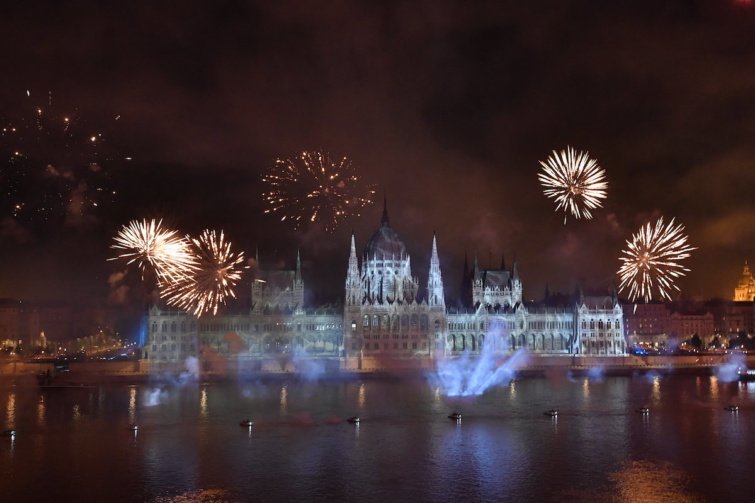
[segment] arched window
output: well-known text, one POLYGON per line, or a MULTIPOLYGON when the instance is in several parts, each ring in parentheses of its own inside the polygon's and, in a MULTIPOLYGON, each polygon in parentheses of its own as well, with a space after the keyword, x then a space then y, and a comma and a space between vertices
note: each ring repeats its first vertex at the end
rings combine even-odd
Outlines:
POLYGON ((356 320, 352 320, 351 323, 351 328, 352 332, 355 332, 357 328, 357 324, 356 320))
POLYGON ((153 333, 157 332, 157 323, 155 322, 153 322, 151 330, 153 333))
POLYGON ((174 333, 177 331, 177 325, 175 321, 171 323, 171 332, 174 333))
POLYGON ((603 322, 602 320, 599 320, 598 324, 598 328, 599 330, 603 330, 604 327, 603 322))
POLYGON ((409 324, 409 317, 407 314, 403 314, 401 317, 401 328, 403 329, 408 328, 409 324))
POLYGON ((379 319, 379 315, 375 314, 376 315, 373 315, 372 325, 374 330, 379 330, 380 328, 379 319))
POLYGON ((182 321, 180 327, 180 331, 183 333, 187 332, 186 331, 186 326, 185 322, 182 321))
POLYGON ((590 329, 595 329, 595 324, 594 320, 590 320, 590 329))
POLYGON ((364 315, 363 318, 363 329, 365 330, 369 330, 369 315, 364 315))
POLYGON ((418 325, 418 315, 416 314, 412 314, 410 319, 411 321, 411 328, 416 329, 418 325))
POLYGON ((428 330, 428 317, 425 313, 420 316, 420 329, 424 331, 428 330))
POLYGON ((167 332, 167 322, 163 321, 161 327, 161 332, 167 332))
POLYGON ((381 326, 383 330, 389 330, 390 326, 389 320, 389 316, 387 314, 383 314, 382 317, 382 319, 381 326))
POLYGON ((399 330, 399 316, 396 314, 394 314, 392 318, 392 330, 396 331, 399 330))

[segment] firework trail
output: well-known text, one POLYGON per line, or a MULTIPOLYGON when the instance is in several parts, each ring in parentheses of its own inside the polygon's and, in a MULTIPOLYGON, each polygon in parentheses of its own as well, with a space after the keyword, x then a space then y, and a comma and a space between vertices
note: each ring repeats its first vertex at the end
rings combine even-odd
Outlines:
POLYGON ((162 295, 168 304, 179 307, 200 317, 206 311, 216 314, 220 304, 225 302, 228 297, 235 298, 234 287, 241 278, 244 259, 243 252, 234 253, 231 248, 231 243, 225 240, 223 232, 218 235, 215 231, 205 230, 199 238, 191 239, 192 249, 197 267, 191 270, 190 274, 183 275, 178 280, 167 284, 163 290, 162 295))
MULTIPOLYGON (((39 226, 57 225, 62 221, 75 224, 92 220, 100 207, 115 200, 116 192, 112 187, 109 174, 103 167, 103 163, 114 160, 118 155, 110 151, 107 134, 81 117, 75 107, 65 111, 53 104, 52 96, 49 92, 44 104, 28 105, 28 112, 0 118, 0 174, 5 192, 0 211, 3 216, 9 216, 39 226)), ((32 100, 28 92, 26 100, 32 100)))
POLYGON ((371 197, 375 193, 371 186, 362 184, 351 161, 345 157, 338 161, 332 161, 327 154, 317 151, 303 151, 300 155, 285 159, 278 159, 261 180, 269 187, 262 197, 270 206, 264 213, 277 213, 281 215, 281 221, 291 221, 296 229, 304 222, 323 222, 326 231, 333 231, 346 216, 359 216, 359 210, 372 203, 371 197))
POLYGON ((621 280, 620 291, 629 288, 629 297, 632 302, 640 295, 647 302, 652 299, 653 291, 657 290, 661 297, 671 300, 670 294, 671 290, 681 290, 674 283, 675 279, 690 271, 678 262, 690 256, 690 252, 696 249, 687 243, 688 237, 683 233, 684 227, 680 224, 674 226, 674 218, 665 226, 662 217, 652 227, 650 222, 642 226, 637 234, 633 235, 632 240, 627 242, 627 249, 623 250, 620 259, 623 263, 618 272, 621 280))
POLYGON ((591 209, 602 207, 601 199, 606 197, 607 183, 604 170, 600 167, 595 159, 590 159, 588 152, 581 152, 577 154, 573 148, 567 147, 567 151, 555 152, 545 162, 539 161, 543 169, 537 176, 544 189, 544 194, 557 203, 557 209, 566 212, 564 219, 566 224, 566 214, 570 213, 576 218, 592 219, 591 209))
POLYGON ((163 227, 162 221, 146 220, 133 221, 123 227, 114 240, 115 242, 111 247, 117 250, 123 250, 118 256, 109 260, 126 259, 128 264, 137 263, 143 278, 148 271, 153 271, 157 279, 158 286, 180 282, 192 274, 198 267, 197 260, 191 249, 189 240, 179 236, 177 231, 163 227))

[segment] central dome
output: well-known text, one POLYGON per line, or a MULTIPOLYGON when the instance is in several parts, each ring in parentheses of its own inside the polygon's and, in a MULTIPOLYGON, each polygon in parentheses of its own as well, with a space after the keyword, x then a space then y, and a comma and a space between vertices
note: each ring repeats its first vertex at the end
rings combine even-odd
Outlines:
POLYGON ((405 246, 394 230, 390 228, 387 212, 387 208, 384 208, 381 226, 373 235, 365 246, 364 255, 364 260, 399 260, 404 259, 407 255, 405 246))

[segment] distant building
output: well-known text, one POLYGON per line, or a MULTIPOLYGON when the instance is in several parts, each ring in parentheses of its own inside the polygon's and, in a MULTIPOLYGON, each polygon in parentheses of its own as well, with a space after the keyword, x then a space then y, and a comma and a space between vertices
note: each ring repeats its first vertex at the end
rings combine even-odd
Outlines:
POLYGON ((752 301, 755 297, 755 279, 751 273, 751 272, 746 261, 745 263, 742 276, 734 290, 734 301, 752 301))
POLYGON ((153 307, 148 314, 148 335, 142 356, 151 362, 182 362, 191 355, 202 360, 238 361, 240 366, 253 369, 273 368, 282 370, 299 356, 312 356, 336 362, 341 368, 370 370, 391 366, 431 367, 436 359, 470 354, 480 354, 485 346, 504 354, 524 349, 536 354, 626 356, 622 307, 616 294, 585 295, 581 290, 562 302, 522 303, 522 283, 515 260, 512 269, 481 269, 476 256, 472 271, 465 267, 462 289, 469 297, 447 307, 436 238, 432 239, 427 282, 422 285, 411 269, 411 261, 404 244, 390 225, 385 207, 380 226, 367 243, 359 261, 355 238, 352 234, 345 283, 345 298, 343 307, 325 306, 315 308, 304 305, 304 286, 298 254, 295 270, 269 271, 259 267, 255 270, 251 290, 251 305, 246 312, 196 318, 184 312, 153 307))

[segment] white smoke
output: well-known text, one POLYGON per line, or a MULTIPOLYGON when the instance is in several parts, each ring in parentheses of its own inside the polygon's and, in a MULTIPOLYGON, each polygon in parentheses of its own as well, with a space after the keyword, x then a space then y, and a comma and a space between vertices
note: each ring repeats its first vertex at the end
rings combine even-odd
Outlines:
POLYGON ((447 396, 476 396, 480 395, 493 386, 506 386, 516 375, 517 369, 524 365, 527 359, 527 353, 525 349, 520 349, 503 362, 498 358, 492 345, 484 345, 482 353, 479 357, 472 357, 468 351, 458 358, 438 361, 436 374, 431 378, 431 382, 439 387, 442 393, 447 396))

